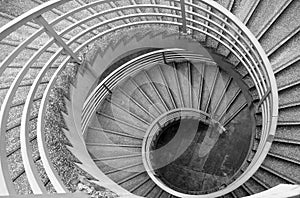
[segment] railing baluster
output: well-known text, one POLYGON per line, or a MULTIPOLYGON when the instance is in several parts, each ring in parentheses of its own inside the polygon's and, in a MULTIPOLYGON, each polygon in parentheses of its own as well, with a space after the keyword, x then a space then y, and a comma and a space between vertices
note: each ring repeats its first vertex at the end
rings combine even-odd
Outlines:
MULTIPOLYGON (((93 15, 99 13, 92 7, 87 8, 88 11, 93 15)), ((86 3, 82 0, 75 0, 76 2, 82 6, 86 5, 86 3)), ((108 19, 104 16, 101 16, 97 19, 101 22, 102 22, 108 19)), ((109 24, 108 25, 109 27, 113 27, 113 25, 109 24)))
MULTIPOLYGON (((114 1, 109 1, 108 4, 113 8, 117 8, 118 7, 114 1)), ((123 11, 117 11, 118 16, 124 16, 125 15, 123 11)), ((128 19, 124 19, 126 20, 123 20, 124 24, 132 22, 128 19)))
POLYGON ((183 34, 187 34, 187 26, 186 17, 185 4, 184 0, 180 0, 181 9, 182 23, 182 32, 183 34))
POLYGON ((49 36, 54 38, 58 45, 62 46, 68 55, 69 54, 77 63, 81 63, 82 61, 80 59, 71 49, 62 39, 49 24, 41 15, 34 20, 36 21, 42 26, 46 29, 46 31, 49 36))
MULTIPOLYGON (((64 14, 63 12, 56 8, 52 9, 51 12, 60 16, 64 14)), ((73 17, 70 16, 64 19, 72 23, 76 23, 78 21, 73 17)), ((85 24, 81 24, 80 26, 82 29, 86 29, 90 27, 89 26, 85 24)), ((34 1, 39 4, 43 4, 44 2, 40 0, 31 0, 34 1)), ((97 31, 92 31, 91 33, 95 35, 99 34, 98 33, 97 31)))
POLYGON ((271 88, 268 88, 264 95, 263 96, 258 103, 256 107, 258 109, 256 111, 258 112, 259 109, 262 104, 269 95, 270 93, 271 95, 271 88))

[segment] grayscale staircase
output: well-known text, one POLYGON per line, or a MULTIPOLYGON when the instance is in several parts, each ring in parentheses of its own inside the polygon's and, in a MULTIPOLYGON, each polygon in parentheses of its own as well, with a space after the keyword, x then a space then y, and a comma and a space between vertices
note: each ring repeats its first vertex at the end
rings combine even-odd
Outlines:
POLYGON ((154 121, 160 116, 179 109, 196 109, 208 114, 222 126, 225 132, 220 135, 230 139, 238 131, 242 132, 234 143, 244 145, 242 160, 237 168, 223 179, 220 175, 197 172, 206 184, 196 191, 177 190, 195 197, 245 197, 262 192, 280 184, 300 184, 299 88, 300 34, 300 2, 296 0, 203 0, 199 1, 187 0, 142 0, 110 1, 88 0, 55 0, 50 1, 30 0, 24 4, 14 5, 18 11, 14 16, 0 9, 0 107, 0 196, 8 196, 32 194, 50 194, 64 193, 69 197, 74 188, 67 179, 81 173, 122 197, 178 197, 160 186, 149 175, 144 165, 142 152, 144 135, 154 121))
MULTIPOLYGON (((225 127, 229 126, 232 120, 236 122, 242 120, 240 114, 247 113, 244 111, 248 106, 246 99, 243 95, 241 90, 233 79, 217 66, 209 62, 198 62, 194 64, 185 61, 183 62, 171 62, 166 65, 161 64, 153 66, 147 70, 143 70, 119 85, 111 92, 114 94, 108 96, 99 107, 94 120, 86 133, 86 142, 87 148, 98 167, 102 170, 113 180, 131 192, 143 196, 152 196, 162 190, 152 182, 143 166, 141 151, 143 137, 151 123, 160 115, 175 108, 198 108, 208 113, 214 112, 215 118, 225 127), (128 96, 131 98, 128 103, 128 96), (148 112, 142 111, 146 109, 148 112)), ((240 136, 246 138, 251 139, 251 126, 250 131, 245 128, 245 134, 240 136)), ((244 125, 250 120, 244 120, 244 125)), ((234 133, 233 130, 225 133, 234 133)), ((244 152, 248 154, 248 148, 244 152)), ((204 192, 209 189, 203 189, 204 192)))

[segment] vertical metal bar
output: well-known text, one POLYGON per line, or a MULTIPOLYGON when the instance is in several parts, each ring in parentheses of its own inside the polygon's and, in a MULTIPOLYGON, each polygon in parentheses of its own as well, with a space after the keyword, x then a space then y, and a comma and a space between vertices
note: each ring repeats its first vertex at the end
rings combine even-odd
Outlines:
POLYGON ((162 52, 163 60, 164 64, 168 64, 167 63, 166 57, 164 52, 162 52))
POLYGON ((181 7, 182 21, 182 30, 183 34, 186 34, 187 32, 186 16, 185 5, 184 0, 180 0, 181 7))
POLYGON ((259 109, 259 108, 267 97, 268 97, 271 92, 271 88, 269 87, 266 92, 258 103, 256 109, 257 107, 257 112, 259 109))
POLYGON ((112 94, 112 92, 108 87, 107 85, 103 83, 103 87, 111 94, 112 94))
MULTIPOLYGON (((88 9, 87 7, 87 11, 91 13, 91 15, 94 15, 98 13, 93 7, 89 7, 88 9)), ((76 2, 82 6, 89 4, 87 3, 82 0, 75 0, 76 2)), ((108 19, 104 16, 99 16, 98 19, 100 22, 106 21, 108 19)), ((106 24, 111 28, 114 26, 111 24, 106 24)))
POLYGON ((77 63, 81 63, 82 61, 80 59, 71 49, 62 39, 55 31, 47 21, 40 15, 35 19, 37 22, 38 23, 46 29, 46 32, 49 36, 54 38, 57 44, 64 48, 64 49, 68 55, 69 54, 77 63))
POLYGON ((192 83, 192 79, 191 62, 187 62, 188 72, 188 84, 189 90, 188 88, 189 92, 189 102, 188 106, 191 108, 193 108, 193 98, 192 94, 193 92, 192 83))

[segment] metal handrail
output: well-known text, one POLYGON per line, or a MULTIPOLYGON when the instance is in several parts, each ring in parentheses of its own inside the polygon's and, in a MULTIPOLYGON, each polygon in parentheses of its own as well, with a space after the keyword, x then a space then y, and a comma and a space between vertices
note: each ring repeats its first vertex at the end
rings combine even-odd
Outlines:
MULTIPOLYGON (((82 123, 82 131, 85 131, 88 123, 91 117, 96 110, 96 108, 103 99, 103 94, 107 95, 107 90, 103 86, 104 83, 110 90, 113 90, 117 83, 118 82, 123 80, 129 75, 131 75, 152 64, 159 63, 162 61, 161 52, 177 52, 179 55, 184 49, 166 49, 164 50, 158 50, 138 57, 128 62, 113 72, 102 81, 94 90, 87 99, 85 103, 83 108, 82 123), (148 57, 151 56, 151 58, 148 57)), ((170 54, 168 58, 169 61, 180 59, 175 55, 170 54)), ((203 58, 202 56, 196 57, 196 55, 192 55, 190 60, 194 60, 197 58, 203 58)))
MULTIPOLYGON (((142 145, 142 159, 147 173, 152 180, 162 189, 171 194, 175 195, 179 197, 188 197, 191 195, 187 193, 178 192, 166 185, 161 180, 161 178, 156 177, 154 172, 155 172, 153 167, 151 163, 151 158, 152 152, 159 152, 156 150, 151 150, 152 144, 157 137, 157 135, 162 128, 164 126, 176 118, 180 119, 184 119, 186 117, 190 118, 192 117, 204 123, 209 125, 210 121, 220 124, 219 122, 213 119, 211 115, 206 112, 199 110, 191 108, 177 108, 164 113, 155 119, 149 127, 145 133, 142 145)), ((171 161, 164 162, 167 164, 171 163, 171 161)), ((176 153, 177 157, 181 156, 176 153)), ((205 191, 207 192, 207 190, 203 190, 205 191)))
MULTIPOLYGON (((67 52, 72 50, 71 55, 75 54, 78 55, 85 47, 94 42, 99 38, 114 31, 128 28, 137 25, 154 24, 152 25, 160 24, 176 26, 182 26, 180 22, 157 20, 160 17, 168 17, 175 20, 181 19, 182 15, 177 15, 178 11, 182 11, 188 15, 202 18, 204 22, 195 21, 190 17, 185 17, 186 27, 211 37, 221 43, 233 53, 245 66, 254 82, 259 95, 262 112, 263 124, 261 140, 255 156, 243 175, 243 179, 238 179, 225 189, 234 189, 229 186, 237 186, 242 183, 254 173, 267 154, 271 144, 268 137, 274 135, 277 121, 278 111, 278 99, 276 83, 269 61, 261 46, 249 30, 232 14, 224 8, 215 2, 207 0, 201 0, 201 3, 205 4, 204 8, 195 4, 178 0, 174 0, 170 1, 170 6, 155 4, 137 4, 113 8, 97 13, 91 15, 70 25, 56 35, 55 32, 51 33, 53 26, 64 20, 72 15, 81 11, 90 9, 97 5, 112 2, 109 0, 101 0, 88 4, 79 6, 60 16, 55 19, 39 29, 12 51, 12 52, 5 60, 0 63, 0 73, 1 75, 21 52, 43 33, 46 32, 53 37, 39 49, 22 70, 12 84, 1 107, 0 118, 0 146, 0 195, 6 195, 15 193, 8 171, 5 155, 6 146, 5 141, 5 134, 8 116, 14 96, 20 83, 33 63, 54 43, 65 46, 65 48, 60 48, 50 59, 46 64, 35 80, 31 88, 24 106, 21 125, 21 149, 27 175, 31 179, 29 181, 34 193, 41 193, 45 192, 41 183, 39 183, 38 175, 33 165, 30 152, 28 145, 28 122, 33 99, 41 80, 49 68, 63 51, 67 52), (93 26, 88 27, 65 43, 58 42, 59 38, 56 36, 62 36, 71 32, 81 25, 110 13, 117 12, 123 12, 130 9, 134 9, 138 13, 111 18, 93 26), (105 30, 99 34, 87 39, 76 48, 71 48, 71 45, 78 41, 87 34, 101 27, 110 26, 114 26, 114 22, 120 21, 124 22, 136 17, 143 19, 152 15, 152 20, 127 23, 105 30), (213 16, 213 20, 211 17, 203 16, 191 11, 197 9, 202 10, 209 16, 213 16), (140 13, 138 10, 142 8, 152 8, 154 13, 140 13), (159 13, 160 9, 165 9, 176 14, 159 13), (198 24, 206 30, 194 27, 190 24, 198 24), (177 7, 175 2, 181 3, 181 7, 177 7), (212 11, 216 11, 223 16, 219 16, 212 11), (184 10, 186 5, 192 9, 184 10), (269 96, 264 95, 271 89, 269 96), (206 24, 214 24, 215 28, 206 24), (218 36, 210 33, 213 32, 218 36)), ((72 58, 67 55, 51 79, 44 93, 40 107, 38 119, 38 140, 41 157, 47 173, 57 192, 67 192, 51 164, 48 156, 43 133, 44 129, 44 125, 43 121, 45 116, 46 106, 51 89, 54 85, 56 77, 61 73, 66 65, 72 58)), ((16 30, 46 13, 72 0, 52 0, 35 8, 12 21, 0 28, 0 41, 3 40, 16 30)), ((82 122, 83 130, 90 117, 84 114, 82 122)), ((96 103, 91 100, 89 106, 94 108, 96 103)), ((90 112, 83 106, 85 114, 90 112)), ((114 79, 114 83, 120 80, 119 77, 114 79)), ((223 188, 222 192, 227 192, 223 188)))

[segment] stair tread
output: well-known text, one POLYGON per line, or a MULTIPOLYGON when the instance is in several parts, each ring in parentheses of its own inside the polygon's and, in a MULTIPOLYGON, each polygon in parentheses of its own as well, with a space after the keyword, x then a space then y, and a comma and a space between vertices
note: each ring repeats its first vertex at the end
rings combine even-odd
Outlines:
POLYGON ((280 11, 282 6, 284 5, 285 1, 277 0, 276 1, 272 0, 266 0, 264 1, 260 1, 254 13, 248 23, 247 27, 251 30, 254 35, 257 35, 260 30, 265 26, 267 25, 269 21, 276 13, 276 12, 280 11))
POLYGON ((298 25, 297 20, 292 20, 298 18, 299 18, 299 11, 298 13, 299 2, 297 1, 293 1, 285 11, 280 16, 277 20, 275 24, 273 24, 266 34, 260 39, 261 43, 261 44, 265 50, 265 51, 269 51, 274 47, 283 39, 287 38, 290 32, 291 32, 296 29, 298 25), (276 42, 271 42, 273 41, 278 41, 276 42))
POLYGON ((251 9, 257 2, 258 1, 244 0, 239 0, 235 1, 235 4, 233 8, 232 13, 237 16, 240 20, 244 22, 249 16, 248 16, 251 9))

